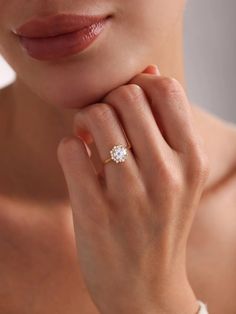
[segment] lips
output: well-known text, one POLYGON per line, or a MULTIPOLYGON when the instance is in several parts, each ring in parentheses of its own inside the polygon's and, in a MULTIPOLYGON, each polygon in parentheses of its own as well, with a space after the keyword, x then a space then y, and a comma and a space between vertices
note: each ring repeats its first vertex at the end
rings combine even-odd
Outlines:
POLYGON ((17 28, 14 32, 19 38, 21 44, 29 55, 34 58, 41 60, 49 60, 63 57, 83 51, 86 48, 97 38, 104 28, 110 16, 106 15, 93 16, 68 14, 59 14, 54 16, 34 18, 29 20, 24 24, 17 28))

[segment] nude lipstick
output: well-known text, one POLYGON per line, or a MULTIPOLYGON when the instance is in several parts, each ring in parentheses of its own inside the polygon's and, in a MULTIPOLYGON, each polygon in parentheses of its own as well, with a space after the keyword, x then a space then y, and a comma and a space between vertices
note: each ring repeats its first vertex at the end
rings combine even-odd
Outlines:
POLYGON ((13 31, 19 38, 20 43, 27 53, 33 58, 40 60, 51 60, 58 59, 82 52, 84 50, 94 42, 104 29, 111 16, 93 16, 69 14, 58 14, 53 16, 33 18, 28 21, 13 31))

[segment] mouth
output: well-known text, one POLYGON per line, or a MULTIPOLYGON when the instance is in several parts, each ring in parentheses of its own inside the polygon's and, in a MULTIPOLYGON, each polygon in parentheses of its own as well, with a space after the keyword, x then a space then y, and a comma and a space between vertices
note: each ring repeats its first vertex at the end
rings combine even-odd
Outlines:
POLYGON ((107 25, 109 20, 111 19, 111 15, 101 16, 76 15, 74 14, 58 14, 53 16, 36 18, 31 19, 13 31, 13 32, 19 39, 20 44, 28 54, 30 57, 40 60, 49 60, 61 58, 71 55, 80 53, 93 43, 102 32, 107 25))

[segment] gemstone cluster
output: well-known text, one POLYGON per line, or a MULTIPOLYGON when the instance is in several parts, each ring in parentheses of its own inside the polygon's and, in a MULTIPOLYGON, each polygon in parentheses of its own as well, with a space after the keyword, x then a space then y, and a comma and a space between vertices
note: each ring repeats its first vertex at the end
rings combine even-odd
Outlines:
POLYGON ((116 147, 115 145, 111 151, 110 150, 111 159, 117 163, 124 162, 126 159, 128 155, 128 153, 127 148, 122 145, 116 145, 116 147))

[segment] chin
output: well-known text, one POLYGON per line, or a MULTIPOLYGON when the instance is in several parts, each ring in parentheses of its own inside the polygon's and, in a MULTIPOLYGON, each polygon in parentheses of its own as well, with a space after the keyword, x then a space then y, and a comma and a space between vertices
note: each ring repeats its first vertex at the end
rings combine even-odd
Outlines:
POLYGON ((15 71, 23 84, 27 86, 31 92, 45 102, 56 107, 70 109, 81 108, 98 102, 102 102, 103 97, 114 89, 129 82, 134 76, 143 71, 148 64, 147 60, 150 60, 150 53, 144 44, 144 49, 139 49, 140 41, 135 45, 134 43, 131 50, 131 43, 127 40, 122 38, 114 40, 111 33, 101 47, 97 47, 83 54, 76 54, 70 58, 63 58, 57 61, 41 62, 30 57, 13 41, 12 46, 7 47, 8 53, 5 54, 5 58, 15 71), (120 50, 120 41, 121 41, 126 49, 120 50), (12 47, 16 47, 15 51, 12 47))
POLYGON ((70 109, 81 108, 95 103, 102 102, 102 99, 110 92, 118 87, 127 84, 136 75, 144 70, 147 65, 147 59, 149 59, 146 54, 134 57, 133 50, 128 55, 126 51, 121 54, 114 51, 110 51, 108 46, 108 52, 104 47, 106 53, 100 54, 98 50, 96 54, 94 51, 92 55, 76 56, 70 61, 66 59, 62 62, 37 62, 27 57, 23 59, 21 55, 17 58, 9 58, 9 64, 13 64, 15 71, 23 84, 27 86, 35 95, 45 102, 56 107, 70 109))
POLYGON ((138 72, 134 70, 130 72, 125 71, 122 73, 108 73, 101 74, 101 69, 99 73, 94 73, 97 71, 84 71, 78 74, 78 72, 71 72, 70 75, 52 75, 47 76, 47 79, 43 79, 32 81, 28 81, 28 87, 45 102, 59 108, 71 109, 82 108, 89 105, 102 102, 102 99, 111 91, 119 87, 119 86, 127 84, 130 79, 138 72))
POLYGON ((102 100, 109 90, 110 87, 106 88, 105 87, 95 88, 90 88, 89 86, 69 85, 65 84, 61 85, 55 84, 53 86, 49 86, 48 89, 40 90, 34 90, 42 100, 48 104, 52 105, 59 108, 70 109, 82 108, 89 105, 93 103, 101 102, 102 100))

